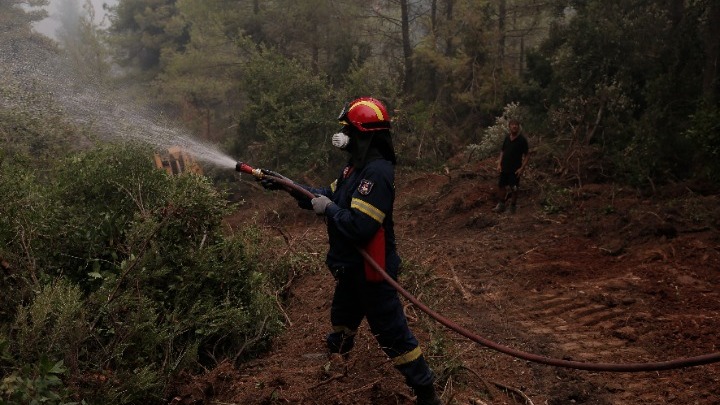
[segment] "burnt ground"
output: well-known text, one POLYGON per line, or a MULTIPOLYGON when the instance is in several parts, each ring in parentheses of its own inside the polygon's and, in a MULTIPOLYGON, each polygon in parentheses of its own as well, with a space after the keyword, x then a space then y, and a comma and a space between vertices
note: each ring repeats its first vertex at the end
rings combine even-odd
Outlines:
MULTIPOLYGON (((664 361, 720 351, 720 196, 702 194, 688 185, 659 186, 652 195, 643 195, 634 189, 611 184, 554 185, 539 173, 530 172, 524 181, 517 214, 491 212, 495 177, 490 161, 460 165, 437 173, 399 172, 397 181, 396 222, 399 250, 406 264, 399 283, 443 316, 485 338, 518 350, 554 358, 586 362, 633 363, 664 361)), ((227 363, 183 382, 171 403, 243 404, 414 404, 411 394, 363 324, 354 351, 345 363, 329 360, 324 351, 324 337, 328 329, 333 280, 321 265, 326 246, 324 223, 310 212, 297 209, 289 195, 262 192, 246 184, 243 197, 246 201, 228 221, 231 227, 251 220, 284 246, 274 254, 301 253, 312 263, 290 280, 283 308, 288 326, 265 357, 237 367, 227 363)), ((411 325, 439 378, 438 387, 446 404, 720 404, 720 363, 666 371, 628 373, 585 371, 528 362, 484 347, 445 328, 404 300, 411 325)))

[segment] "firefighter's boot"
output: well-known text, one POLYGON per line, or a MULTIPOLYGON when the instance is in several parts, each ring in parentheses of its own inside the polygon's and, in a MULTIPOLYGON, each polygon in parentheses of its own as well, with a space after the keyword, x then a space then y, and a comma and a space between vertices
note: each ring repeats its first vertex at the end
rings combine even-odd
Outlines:
POLYGON ((503 202, 499 202, 492 211, 497 213, 501 213, 505 211, 505 203, 503 202))
POLYGON ((416 402, 417 405, 443 405, 435 390, 434 385, 428 385, 426 386, 418 386, 412 387, 417 397, 416 402))

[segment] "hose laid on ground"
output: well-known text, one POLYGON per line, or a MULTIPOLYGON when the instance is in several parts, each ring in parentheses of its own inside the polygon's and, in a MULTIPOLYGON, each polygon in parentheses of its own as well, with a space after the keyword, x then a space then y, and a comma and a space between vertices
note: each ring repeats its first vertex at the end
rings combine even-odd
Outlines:
MULTIPOLYGON (((457 333, 483 346, 517 358, 546 365, 591 371, 616 372, 634 372, 657 371, 690 367, 720 362, 720 352, 660 362, 636 363, 592 363, 560 359, 547 357, 514 349, 489 340, 472 332, 441 315, 425 305, 407 291, 381 268, 364 249, 356 247, 365 260, 391 285, 403 296, 436 321, 457 333)), ((236 171, 251 174, 258 178, 271 177, 276 182, 300 193, 311 199, 317 197, 309 191, 286 179, 270 175, 241 162, 237 162, 236 171)))

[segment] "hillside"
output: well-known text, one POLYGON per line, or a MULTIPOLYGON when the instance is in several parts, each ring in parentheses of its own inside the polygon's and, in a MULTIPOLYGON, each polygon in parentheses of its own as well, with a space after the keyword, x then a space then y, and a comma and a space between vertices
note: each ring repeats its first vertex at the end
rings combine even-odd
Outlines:
MULTIPOLYGON (((495 175, 491 162, 463 164, 442 173, 399 172, 397 185, 396 224, 400 252, 408 265, 399 282, 444 316, 486 338, 520 350, 561 359, 609 363, 654 362, 717 352, 720 340, 720 197, 702 194, 684 185, 665 186, 649 197, 613 184, 588 184, 578 187, 552 186, 531 171, 524 180, 517 214, 492 214, 495 175)), ((355 350, 345 365, 328 362, 324 349, 333 284, 332 276, 320 267, 291 279, 286 304, 287 329, 267 355, 239 369, 225 363, 199 377, 185 379, 173 395, 174 404, 413 404, 413 397, 363 324, 355 350)), ((440 389, 445 404, 720 404, 720 363, 671 371, 627 373, 591 372, 531 363, 480 346, 434 322, 410 304, 405 311, 435 371, 443 377, 440 389)), ((310 212, 299 210, 288 195, 261 192, 251 185, 241 184, 244 203, 228 221, 231 226, 252 220, 272 236, 284 239, 285 251, 306 252, 320 262, 327 246, 323 222, 310 212)))

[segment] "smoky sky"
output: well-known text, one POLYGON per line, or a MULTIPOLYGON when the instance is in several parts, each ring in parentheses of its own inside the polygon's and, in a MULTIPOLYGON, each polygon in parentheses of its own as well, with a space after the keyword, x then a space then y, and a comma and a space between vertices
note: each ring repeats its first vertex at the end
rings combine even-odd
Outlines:
MULTIPOLYGON (((82 8, 87 0, 50 0, 50 4, 46 7, 49 17, 39 22, 34 25, 35 30, 43 34, 52 38, 56 38, 56 32, 61 24, 60 20, 61 12, 60 8, 64 6, 75 6, 76 10, 65 10, 66 14, 75 12, 79 15, 86 12, 82 8)), ((107 26, 108 23, 105 10, 103 8, 103 3, 112 6, 116 6, 119 0, 89 0, 94 8, 96 16, 95 23, 107 26)))

